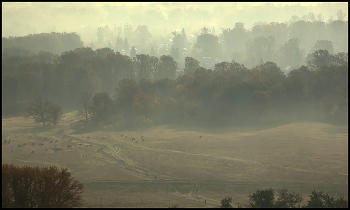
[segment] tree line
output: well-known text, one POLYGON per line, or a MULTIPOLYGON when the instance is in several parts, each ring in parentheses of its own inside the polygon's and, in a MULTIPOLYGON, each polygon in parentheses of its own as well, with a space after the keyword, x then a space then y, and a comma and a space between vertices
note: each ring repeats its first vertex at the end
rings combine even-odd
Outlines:
MULTIPOLYGON (((303 200, 301 195, 294 193, 288 193, 288 190, 284 188, 278 190, 279 197, 275 201, 275 190, 271 188, 263 190, 258 190, 254 193, 249 195, 249 204, 244 206, 250 208, 301 208, 299 207, 306 208, 348 208, 348 200, 343 197, 336 198, 323 193, 323 191, 318 192, 314 189, 309 196, 310 200, 308 200, 306 205, 301 206, 300 204, 303 200)), ((231 208, 232 198, 230 197, 224 197, 221 201, 221 208, 231 208)), ((238 208, 242 207, 238 203, 238 208)))
POLYGON ((46 52, 50 52, 56 54, 61 54, 62 52, 71 50, 85 46, 79 35, 75 33, 70 33, 62 32, 64 33, 50 32, 52 33, 31 34, 26 36, 18 37, 2 37, 2 53, 6 53, 9 55, 16 55, 27 56, 39 53, 42 51, 46 52))
POLYGON ((93 97, 88 111, 92 122, 103 125, 113 125, 120 128, 172 124, 203 126, 250 125, 287 123, 292 121, 305 120, 339 124, 347 124, 348 91, 348 79, 347 54, 343 53, 331 55, 326 51, 319 50, 313 53, 314 58, 307 65, 291 71, 287 76, 272 62, 267 62, 252 69, 247 69, 243 64, 224 62, 216 64, 214 70, 206 69, 199 66, 195 59, 186 57, 186 74, 175 79, 166 78, 158 80, 151 80, 143 78, 137 82, 133 79, 127 78, 119 81, 114 93, 110 95, 105 92, 96 93, 93 97))
POLYGON ((328 50, 318 50, 311 54, 311 59, 298 69, 293 69, 287 74, 280 69, 275 62, 267 62, 250 69, 236 62, 223 62, 215 64, 214 69, 208 69, 201 66, 199 61, 191 57, 185 57, 184 75, 176 76, 177 62, 170 56, 163 56, 159 59, 154 56, 139 54, 133 59, 107 48, 99 49, 94 51, 90 48, 78 48, 73 51, 65 52, 60 56, 50 53, 42 52, 34 56, 27 57, 3 55, 3 103, 4 111, 15 109, 18 104, 28 104, 38 97, 49 99, 65 108, 78 109, 85 107, 85 115, 86 121, 90 117, 95 124, 108 125, 113 125, 117 127, 142 126, 149 126, 161 124, 186 124, 211 126, 232 125, 249 125, 253 123, 279 123, 294 120, 310 120, 343 124, 347 122, 348 92, 348 53, 329 54, 328 50), (83 94, 92 96, 82 99, 83 94))

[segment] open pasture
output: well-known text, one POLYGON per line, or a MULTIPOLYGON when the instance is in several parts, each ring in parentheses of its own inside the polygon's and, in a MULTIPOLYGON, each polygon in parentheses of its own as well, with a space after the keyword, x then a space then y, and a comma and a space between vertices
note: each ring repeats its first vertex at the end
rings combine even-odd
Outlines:
POLYGON ((348 197, 348 133, 347 126, 337 126, 320 123, 306 122, 294 123, 265 129, 249 128, 226 128, 215 131, 175 129, 168 126, 157 126, 148 130, 126 131, 104 130, 79 131, 71 129, 76 121, 76 112, 64 114, 61 122, 55 127, 44 127, 27 118, 17 117, 2 119, 2 162, 18 165, 44 166, 55 165, 68 168, 76 178, 85 184, 84 207, 165 207, 177 205, 179 207, 219 207, 221 198, 232 195, 234 206, 248 204, 248 194, 262 189, 271 188, 278 189, 284 187, 290 191, 303 194, 303 204, 308 200, 308 196, 314 188, 336 197, 341 196, 348 197))

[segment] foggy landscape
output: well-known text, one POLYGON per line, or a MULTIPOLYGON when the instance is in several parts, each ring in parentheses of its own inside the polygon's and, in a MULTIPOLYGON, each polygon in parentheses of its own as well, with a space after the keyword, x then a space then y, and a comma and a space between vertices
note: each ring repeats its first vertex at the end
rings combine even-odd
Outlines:
POLYGON ((307 3, 287 2, 274 3, 254 2, 180 2, 52 3, 2 3, 2 176, 3 186, 2 207, 202 207, 206 208, 227 207, 348 207, 348 2, 311 2, 307 3))

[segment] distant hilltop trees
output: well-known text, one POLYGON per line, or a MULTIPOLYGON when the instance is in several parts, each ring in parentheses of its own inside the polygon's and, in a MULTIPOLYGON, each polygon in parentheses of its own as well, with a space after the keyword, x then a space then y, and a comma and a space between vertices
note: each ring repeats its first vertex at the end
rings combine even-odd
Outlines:
POLYGON ((52 33, 31 34, 26 36, 18 37, 7 37, 9 38, 3 37, 2 40, 2 53, 6 53, 9 55, 17 55, 26 56, 30 55, 34 53, 38 53, 41 51, 51 52, 55 54, 60 54, 65 51, 68 51, 83 47, 85 45, 81 39, 75 32, 71 33, 67 33, 65 32, 61 33, 51 32, 52 33))

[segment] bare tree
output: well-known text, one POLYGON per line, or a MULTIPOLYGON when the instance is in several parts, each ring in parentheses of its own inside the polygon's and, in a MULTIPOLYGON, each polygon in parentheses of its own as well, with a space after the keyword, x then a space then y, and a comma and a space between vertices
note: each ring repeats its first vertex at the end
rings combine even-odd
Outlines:
POLYGON ((39 122, 43 122, 44 126, 46 126, 46 123, 51 117, 49 110, 49 105, 48 100, 43 101, 41 97, 34 98, 36 103, 34 103, 31 105, 27 107, 27 112, 24 117, 28 117, 33 116, 36 122, 41 123, 39 122))
POLYGON ((86 92, 82 92, 80 97, 80 101, 81 101, 83 105, 83 109, 81 111, 80 109, 79 115, 85 118, 87 123, 88 119, 88 117, 90 113, 89 112, 89 103, 92 96, 93 95, 89 93, 85 91, 86 92))

